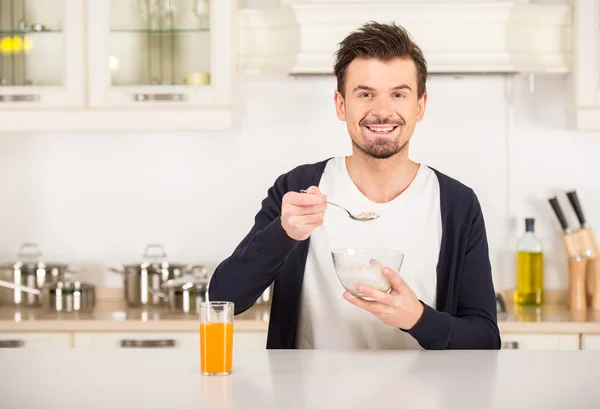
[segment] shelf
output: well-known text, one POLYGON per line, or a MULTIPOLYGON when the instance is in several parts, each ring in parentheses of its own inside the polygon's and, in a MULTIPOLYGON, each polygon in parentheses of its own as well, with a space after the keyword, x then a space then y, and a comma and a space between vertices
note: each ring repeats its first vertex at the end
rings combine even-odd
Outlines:
POLYGON ((27 30, 0 30, 0 36, 13 36, 17 35, 36 34, 62 34, 62 30, 60 29, 44 30, 40 31, 29 29, 25 29, 27 30))
POLYGON ((111 29, 111 33, 119 33, 142 34, 176 34, 199 33, 206 33, 210 32, 210 28, 192 28, 188 29, 111 29))

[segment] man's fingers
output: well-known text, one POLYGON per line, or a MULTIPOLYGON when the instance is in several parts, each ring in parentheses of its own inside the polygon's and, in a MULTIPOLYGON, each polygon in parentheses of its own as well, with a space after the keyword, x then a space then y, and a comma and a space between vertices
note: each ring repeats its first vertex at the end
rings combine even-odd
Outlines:
POLYGON ((357 291, 365 296, 370 298, 380 303, 385 304, 391 306, 395 306, 395 298, 390 294, 374 289, 363 284, 359 284, 357 287, 357 291))
POLYGON ((384 277, 390 281, 393 289, 396 293, 401 294, 407 290, 408 286, 405 281, 401 278, 399 274, 389 268, 385 267, 382 271, 384 277))
POLYGON ((322 221, 324 216, 324 212, 319 212, 319 213, 297 216, 293 216, 289 218, 289 222, 294 225, 307 225, 315 223, 322 221))
POLYGON ((343 295, 345 299, 354 305, 363 309, 375 315, 379 315, 384 314, 389 307, 387 305, 380 303, 376 301, 371 301, 362 299, 353 295, 349 292, 345 291, 343 295))
POLYGON ((326 199, 323 195, 310 194, 295 192, 287 192, 284 196, 281 203, 289 203, 298 206, 302 206, 319 205, 325 203, 326 199))
POLYGON ((314 214, 324 212, 327 207, 327 203, 321 203, 323 204, 303 206, 298 206, 291 204, 286 204, 284 211, 288 213, 291 216, 297 216, 314 214))

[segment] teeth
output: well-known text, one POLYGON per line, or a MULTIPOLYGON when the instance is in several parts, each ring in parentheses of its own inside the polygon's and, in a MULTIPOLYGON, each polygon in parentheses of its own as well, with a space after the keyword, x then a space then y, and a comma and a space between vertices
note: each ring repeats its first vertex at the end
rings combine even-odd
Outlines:
POLYGON ((370 130, 374 132, 382 133, 386 133, 391 131, 395 128, 393 127, 381 128, 377 128, 369 127, 370 130))

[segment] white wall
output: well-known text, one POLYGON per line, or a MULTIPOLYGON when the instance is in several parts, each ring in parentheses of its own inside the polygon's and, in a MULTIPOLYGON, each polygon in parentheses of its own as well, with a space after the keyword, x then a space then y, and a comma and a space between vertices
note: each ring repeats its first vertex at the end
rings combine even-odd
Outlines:
MULTIPOLYGON (((121 286, 120 278, 106 268, 140 260, 146 243, 162 242, 171 261, 208 264, 211 268, 228 255, 252 225, 254 215, 269 186, 278 175, 299 164, 349 153, 350 146, 344 124, 335 119, 332 95, 335 84, 333 77, 309 78, 248 78, 240 87, 240 131, 220 133, 155 134, 70 134, 0 135, 0 261, 13 261, 22 241, 38 241, 47 259, 68 260, 86 269, 85 278, 102 286, 121 286)), ((566 287, 565 255, 556 221, 546 200, 551 193, 572 187, 577 188, 592 227, 600 228, 600 185, 593 176, 599 174, 600 133, 581 133, 564 130, 564 113, 567 101, 563 78, 538 78, 534 94, 529 94, 523 80, 493 76, 433 76, 429 83, 430 98, 425 120, 417 128, 411 148, 413 159, 425 162, 473 187, 480 198, 486 218, 497 289, 514 285, 513 252, 515 236, 523 232, 523 217, 533 216, 547 252, 546 288, 566 287)))

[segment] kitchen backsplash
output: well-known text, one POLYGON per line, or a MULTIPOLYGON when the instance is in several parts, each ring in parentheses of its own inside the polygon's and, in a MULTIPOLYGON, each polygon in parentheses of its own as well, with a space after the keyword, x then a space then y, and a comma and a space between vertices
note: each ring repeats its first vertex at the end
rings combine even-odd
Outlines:
MULTIPOLYGON (((107 267, 140 261, 146 243, 163 243, 170 259, 180 262, 205 263, 211 268, 228 255, 248 231, 265 193, 277 176, 297 165, 351 152, 345 124, 336 120, 333 103, 334 77, 249 77, 239 86, 239 131, 215 133, 176 133, 0 134, 0 262, 14 261, 21 242, 37 241, 47 259, 69 261, 86 269, 84 279, 107 286, 122 286, 121 278, 107 267)), ((412 139, 412 158, 426 163, 472 186, 481 200, 485 215, 496 287, 501 290, 514 286, 514 242, 524 229, 524 217, 536 217, 536 230, 546 249, 545 288, 566 288, 566 256, 560 237, 560 229, 546 198, 557 193, 573 226, 576 220, 563 194, 565 189, 576 187, 592 228, 600 228, 600 185, 594 176, 600 174, 600 133, 573 132, 565 128, 565 108, 568 96, 563 77, 536 77, 534 93, 529 92, 527 80, 521 77, 485 76, 432 76, 428 85, 430 94, 426 115, 412 139)))

